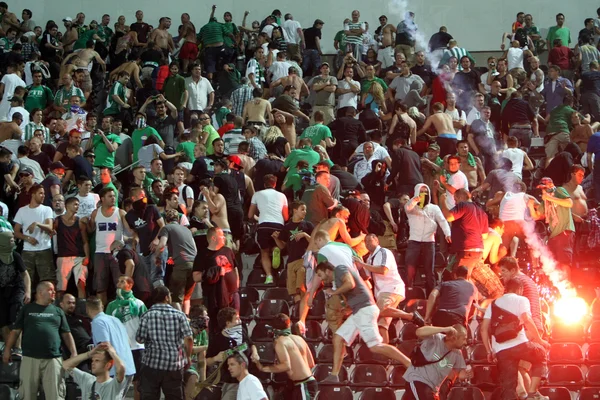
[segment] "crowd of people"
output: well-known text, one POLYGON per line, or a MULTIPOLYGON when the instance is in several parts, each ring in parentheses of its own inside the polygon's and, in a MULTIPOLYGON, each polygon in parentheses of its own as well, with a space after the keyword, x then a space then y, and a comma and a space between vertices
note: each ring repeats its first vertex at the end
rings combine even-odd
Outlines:
POLYGON ((154 28, 139 10, 130 26, 122 15, 112 27, 109 13, 87 23, 84 12, 62 19, 37 26, 35 10, 24 9, 19 17, 0 1, 0 324, 4 341, 3 363, 20 363, 19 394, 26 400, 35 399, 42 390, 46 399, 86 399, 123 399, 132 385, 135 399, 209 399, 218 386, 221 399, 262 400, 269 397, 257 375, 286 373, 288 381, 277 395, 303 400, 316 397, 315 357, 305 338, 309 313, 325 298, 323 332, 331 330, 333 349, 331 373, 322 382, 339 385, 346 348, 360 337, 370 351, 407 367, 405 399, 436 399, 443 383, 472 378, 461 351, 468 342, 467 327, 477 313, 489 363, 497 363, 504 400, 548 400, 538 390, 546 365, 548 326, 536 284, 519 269, 528 261, 537 269, 540 251, 568 278, 574 257, 593 243, 600 226, 595 207, 600 195, 600 75, 600 17, 587 19, 573 42, 562 12, 544 39, 530 14, 520 13, 502 38, 501 57, 490 57, 482 67, 444 26, 431 36, 427 48, 419 48, 417 16, 409 11, 397 25, 382 14, 375 30, 354 9, 333 40, 334 58, 324 56, 321 18, 308 28, 278 10, 247 26, 248 11, 238 27, 228 10, 220 22, 214 6, 206 24, 197 27, 184 12, 175 38, 170 34, 171 18, 162 16, 154 28), (292 312, 270 315, 267 321, 276 359, 274 365, 261 358, 251 332, 261 325, 241 323, 245 285, 266 289, 285 286, 292 312), (421 344, 409 355, 394 347, 391 325, 399 320, 416 325, 421 344), (427 300, 424 314, 400 306, 418 286, 427 300), (251 273, 244 279, 246 255, 257 255, 251 273))

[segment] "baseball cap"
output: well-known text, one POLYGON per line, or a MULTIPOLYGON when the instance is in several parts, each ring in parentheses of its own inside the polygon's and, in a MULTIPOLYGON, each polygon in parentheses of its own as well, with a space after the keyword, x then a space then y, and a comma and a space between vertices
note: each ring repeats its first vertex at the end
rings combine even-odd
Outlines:
POLYGON ((20 169, 19 174, 26 174, 33 175, 33 172, 31 168, 29 167, 24 167, 20 169))
POLYGON ((327 62, 323 62, 321 65, 321 67, 325 66, 325 65, 329 67, 330 69, 330 64, 327 62))
POLYGON ((68 22, 72 22, 72 18, 70 17, 65 17, 64 16, 63 21, 68 22))
POLYGON ((49 169, 51 171, 58 169, 62 169, 64 170, 66 169, 63 163, 59 161, 58 162, 54 162, 50 164, 49 169))
POLYGON ((95 154, 93 150, 86 150, 84 153, 84 157, 94 156, 95 158, 95 154))
POLYGON ((314 25, 320 24, 324 25, 324 22, 320 19, 316 19, 314 23, 314 25))
POLYGON ((233 163, 235 168, 242 169, 243 167, 242 162, 239 156, 234 155, 230 155, 228 158, 229 162, 233 163))
POLYGON ((229 164, 228 164, 227 160, 223 159, 217 159, 211 164, 214 166, 218 165, 225 169, 227 169, 229 168, 229 164))
POLYGON ((440 146, 436 143, 433 143, 428 146, 428 151, 429 149, 439 151, 441 150, 440 146))
POLYGON ((147 118, 147 116, 145 112, 141 111, 137 111, 135 115, 136 117, 138 116, 142 116, 143 118, 147 118))

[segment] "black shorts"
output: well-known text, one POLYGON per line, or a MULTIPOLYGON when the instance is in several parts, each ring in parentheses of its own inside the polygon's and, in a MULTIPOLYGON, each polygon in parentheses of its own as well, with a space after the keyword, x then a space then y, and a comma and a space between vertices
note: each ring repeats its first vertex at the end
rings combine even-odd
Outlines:
POLYGON ((292 381, 288 381, 288 387, 287 394, 286 398, 290 398, 292 400, 314 400, 316 397, 318 389, 317 381, 313 377, 313 379, 301 383, 297 383, 292 381))
POLYGON ((23 305, 24 295, 24 290, 20 287, 8 287, 0 289, 0 327, 9 326, 15 322, 18 314, 23 305))
POLYGON ((96 292, 104 292, 108 290, 109 282, 109 278, 111 278, 115 287, 116 287, 121 272, 117 261, 108 253, 96 253, 93 258, 94 277, 94 281, 96 285, 96 292))
POLYGON ((137 381, 139 378, 142 368, 142 360, 144 353, 145 349, 139 349, 135 350, 132 350, 132 355, 136 372, 134 376, 133 381, 137 381))
POLYGON ((212 73, 216 72, 216 68, 219 61, 222 56, 221 52, 222 52, 224 46, 220 46, 216 47, 204 47, 204 60, 205 64, 204 68, 207 73, 212 73))
POLYGON ((258 245, 261 250, 267 250, 272 248, 276 246, 275 240, 272 238, 272 234, 276 231, 281 231, 285 227, 281 224, 277 223, 263 223, 258 225, 256 233, 256 240, 258 245))

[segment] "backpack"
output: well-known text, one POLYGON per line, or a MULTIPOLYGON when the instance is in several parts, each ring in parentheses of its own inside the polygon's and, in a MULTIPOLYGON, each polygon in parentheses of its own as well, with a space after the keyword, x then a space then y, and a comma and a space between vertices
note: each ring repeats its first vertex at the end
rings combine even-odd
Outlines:
POLYGON ((419 345, 415 346, 412 351, 410 357, 412 366, 417 367, 422 367, 427 365, 434 364, 444 359, 452 350, 448 350, 442 357, 437 360, 430 361, 426 359, 422 352, 419 343, 419 345))
POLYGON ((516 338, 523 327, 519 317, 509 312, 502 309, 496 305, 496 300, 492 304, 491 333, 495 338, 497 343, 503 343, 509 340, 516 338))

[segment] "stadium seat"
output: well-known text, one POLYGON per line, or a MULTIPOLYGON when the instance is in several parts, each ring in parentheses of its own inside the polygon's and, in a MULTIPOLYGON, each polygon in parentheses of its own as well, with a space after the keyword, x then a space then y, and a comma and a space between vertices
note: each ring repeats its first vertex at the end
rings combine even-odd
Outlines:
POLYGON ((329 365, 323 364, 317 364, 314 368, 313 375, 317 381, 320 387, 324 385, 335 385, 339 386, 341 384, 346 384, 348 381, 348 372, 345 366, 342 366, 339 374, 339 378, 340 382, 338 383, 331 383, 321 382, 328 376, 329 376, 333 367, 330 363, 329 365))
POLYGON ((470 380, 472 384, 484 390, 490 390, 498 385, 498 373, 496 365, 474 365, 473 368, 474 377, 470 380))
POLYGON ((583 363, 583 355, 581 347, 576 343, 555 343, 550 346, 548 361, 553 364, 562 364, 571 363, 578 364, 583 363))
POLYGON ((416 330, 419 328, 413 323, 409 322, 410 323, 405 323, 400 332, 399 337, 401 341, 416 340, 418 339, 416 334, 416 330))
POLYGON ((341 400, 353 400, 353 392, 349 387, 345 386, 324 386, 319 386, 319 390, 316 397, 316 400, 328 400, 332 399, 341 400))
POLYGON ((287 302, 282 300, 269 299, 271 300, 263 300, 259 303, 257 311, 257 320, 269 320, 275 318, 276 314, 283 313, 289 316, 289 306, 287 302))
POLYGON ((409 341, 405 341, 401 342, 396 346, 405 356, 410 357, 412 351, 417 344, 419 342, 416 340, 407 340, 409 341))
POLYGON ((287 289, 287 270, 288 269, 284 268, 280 270, 279 270, 275 276, 274 277, 274 278, 276 282, 276 287, 278 288, 282 288, 287 289))
POLYGON ((21 360, 12 358, 10 364, 0 363, 0 384, 8 384, 10 385, 15 384, 19 384, 20 380, 19 375, 21 360))
POLYGON ((398 332, 397 327, 400 323, 401 326, 403 324, 399 322, 401 320, 396 319, 392 321, 388 329, 389 344, 393 345, 399 342, 399 336, 398 332))
POLYGON ((271 342, 273 339, 271 328, 267 328, 266 324, 256 324, 252 330, 251 336, 251 340, 255 342, 271 342))
POLYGON ((585 387, 581 389, 578 400, 598 400, 600 397, 600 387, 585 387))
POLYGON ((310 342, 321 343, 324 339, 323 330, 321 325, 319 321, 313 320, 307 320, 305 325, 306 331, 304 337, 305 341, 310 342))
POLYGON ((374 353, 364 344, 361 344, 356 352, 355 362, 359 364, 370 364, 389 365, 391 360, 387 357, 380 354, 374 353))
POLYGON ((0 399, 5 400, 17 400, 19 399, 18 390, 6 384, 0 384, 0 399))
POLYGON ((275 362, 276 354, 275 356, 274 346, 272 342, 265 342, 263 343, 257 343, 255 344, 261 363, 269 364, 273 364, 275 362))
POLYGON ((363 390, 358 400, 396 400, 396 396, 394 390, 390 388, 382 387, 371 387, 363 390))
POLYGON ((447 262, 446 258, 443 254, 442 252, 438 251, 435 253, 434 266, 437 268, 445 267, 447 266, 447 262))
POLYGON ((591 386, 600 386, 600 365, 592 365, 588 367, 588 371, 586 377, 586 385, 591 386))
POLYGON ((424 317, 426 313, 427 301, 428 300, 420 299, 410 299, 406 304, 404 308, 405 312, 411 313, 415 311, 417 311, 424 317))
POLYGON ((480 388, 474 387, 453 387, 448 394, 447 400, 485 400, 484 395, 480 388))
POLYGON ((240 287, 239 290, 240 299, 243 301, 245 300, 256 306, 259 303, 260 299, 260 295, 257 289, 250 287, 240 287))
POLYGON ((389 376, 389 386, 393 388, 404 388, 406 383, 406 382, 403 377, 403 376, 406 371, 406 367, 402 365, 398 365, 394 367, 393 368, 389 376))
MULTIPOLYGON (((323 321, 325 318, 325 308, 326 300, 323 291, 318 291, 313 300, 313 306, 309 310, 307 317, 307 320, 314 320, 323 321)), ((292 313, 292 319, 297 320, 299 319, 299 307, 295 306, 294 305, 292 313)))
POLYGON ((255 310, 253 304, 247 299, 249 298, 240 298, 240 310, 239 314, 241 320, 247 323, 252 320, 255 316, 255 310))
POLYGON ((571 397, 569 389, 565 387, 543 387, 539 389, 541 394, 549 397, 549 400, 571 400, 571 397))
POLYGON ((472 344, 482 344, 483 342, 482 338, 481 337, 481 324, 478 324, 474 332, 473 336, 470 336, 469 334, 468 338, 471 337, 472 337, 472 344))
POLYGON ((584 383, 584 378, 583 373, 581 369, 578 365, 552 365, 549 370, 547 382, 548 386, 565 386, 571 388, 582 387, 584 383))
POLYGON ((589 329, 589 339, 590 343, 600 343, 600 321, 593 321, 589 329))
POLYGON ((488 360, 487 359, 487 352, 484 345, 482 344, 477 344, 471 349, 469 359, 472 364, 481 364, 485 365, 489 364, 488 360))
POLYGON ((600 364, 600 343, 592 343, 588 345, 586 352, 586 358, 585 360, 586 364, 600 364))
POLYGON ((263 269, 253 269, 248 276, 246 286, 251 287, 258 289, 264 289, 271 288, 275 287, 274 284, 265 284, 266 275, 263 269))
MULTIPOLYGON (((327 364, 333 364, 333 355, 334 353, 333 344, 325 344, 319 351, 317 357, 317 363, 322 364, 320 363, 327 364)), ((354 359, 354 355, 352 349, 348 346, 346 346, 346 354, 344 358, 344 364, 348 365, 353 364, 354 359)))
POLYGON ((317 358, 317 348, 319 344, 317 343, 306 342, 310 350, 314 360, 318 359, 317 358))
POLYGON ((408 304, 408 301, 415 299, 426 299, 426 297, 424 289, 419 287, 407 287, 405 291, 405 296, 406 294, 405 300, 408 304))
POLYGON ((557 324, 553 324, 552 329, 551 338, 551 342, 555 343, 558 342, 570 342, 581 343, 585 342, 584 327, 580 324, 563 324, 559 323, 557 324))
POLYGON ((292 298, 288 293, 287 289, 277 287, 279 288, 269 288, 263 293, 262 300, 283 300, 289 303, 293 302, 292 298))

